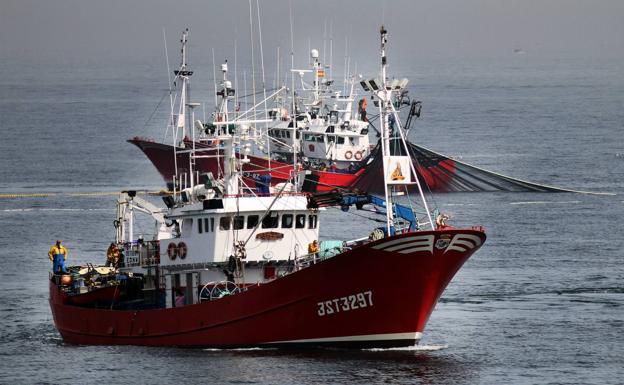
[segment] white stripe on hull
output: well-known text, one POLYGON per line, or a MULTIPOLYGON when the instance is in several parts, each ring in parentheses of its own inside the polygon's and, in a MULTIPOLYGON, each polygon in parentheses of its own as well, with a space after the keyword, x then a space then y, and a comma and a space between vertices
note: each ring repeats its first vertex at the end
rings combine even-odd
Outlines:
POLYGON ((371 248, 378 249, 382 249, 391 246, 409 242, 414 241, 426 241, 433 238, 435 236, 431 235, 427 235, 429 236, 414 236, 397 239, 392 241, 384 242, 380 244, 374 246, 371 248))
POLYGON ((468 249, 472 249, 481 245, 482 242, 480 237, 474 235, 468 234, 457 234, 453 239, 445 251, 445 253, 452 250, 456 251, 463 252, 467 251, 468 249))
POLYGON ((269 342, 269 344, 302 343, 329 342, 346 342, 369 341, 398 340, 412 340, 419 341, 422 337, 422 332, 409 332, 407 333, 375 334, 369 335, 344 336, 340 337, 332 337, 308 339, 290 340, 269 342))
POLYGON ((431 245, 427 245, 427 246, 416 247, 398 251, 398 253, 403 254, 407 254, 416 252, 421 251, 427 251, 431 253, 434 251, 432 251, 432 247, 431 245))
POLYGON ((428 251, 433 252, 433 245, 435 237, 434 235, 424 235, 418 236, 407 237, 395 240, 382 243, 378 245, 372 247, 372 248, 389 252, 391 252, 415 246, 419 246, 418 250, 428 251))
POLYGON ((393 246, 388 248, 382 249, 385 251, 390 251, 390 252, 399 250, 416 246, 425 247, 423 248, 427 249, 431 246, 432 242, 429 240, 425 240, 427 241, 421 241, 405 243, 397 246, 393 246))

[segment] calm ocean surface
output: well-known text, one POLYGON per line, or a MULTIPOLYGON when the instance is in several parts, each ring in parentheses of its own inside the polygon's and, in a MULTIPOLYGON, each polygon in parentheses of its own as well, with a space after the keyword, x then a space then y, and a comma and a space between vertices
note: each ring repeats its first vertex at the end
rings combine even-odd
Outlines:
MULTIPOLYGON (((424 104, 423 115, 411 131, 412 141, 475 165, 519 178, 574 189, 618 194, 603 196, 562 193, 459 193, 434 196, 441 210, 452 214, 454 225, 483 224, 489 236, 486 245, 464 266, 447 289, 432 316, 420 347, 400 350, 358 351, 326 350, 300 351, 264 350, 223 351, 162 348, 73 346, 63 343, 53 325, 47 301, 48 249, 56 237, 64 240, 70 251, 69 263, 103 262, 106 247, 113 238, 114 195, 69 195, 78 192, 110 192, 128 188, 162 189, 160 176, 142 154, 125 140, 137 134, 162 139, 167 111, 160 111, 149 119, 166 89, 162 65, 128 64, 123 72, 98 63, 70 68, 7 62, 0 70, 0 194, 56 192, 52 197, 0 198, 0 376, 0 383, 275 383, 560 384, 624 384, 624 76, 623 63, 592 60, 549 60, 510 53, 509 57, 486 64, 442 62, 421 63, 410 70, 412 91, 424 104)), ((323 215, 322 236, 347 238, 368 233, 374 223, 366 223, 359 217, 329 209, 323 215)), ((211 82, 194 82, 196 100, 210 100, 211 82)), ((199 72, 213 72, 207 65, 194 68, 199 72)), ((405 299, 409 307, 409 293, 396 293, 405 299)))

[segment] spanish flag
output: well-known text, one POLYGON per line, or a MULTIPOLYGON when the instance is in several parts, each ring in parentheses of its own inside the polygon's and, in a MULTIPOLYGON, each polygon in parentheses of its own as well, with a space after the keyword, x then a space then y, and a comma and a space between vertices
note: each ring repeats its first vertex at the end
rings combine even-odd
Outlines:
POLYGON ((323 78, 325 77, 325 73, 324 69, 318 69, 317 72, 317 77, 319 78, 323 78))

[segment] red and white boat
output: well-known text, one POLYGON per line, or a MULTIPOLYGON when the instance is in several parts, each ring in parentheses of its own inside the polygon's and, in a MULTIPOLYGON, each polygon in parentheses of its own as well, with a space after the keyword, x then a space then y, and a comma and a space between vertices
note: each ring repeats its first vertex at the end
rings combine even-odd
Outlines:
MULTIPOLYGON (((236 152, 236 148, 248 148, 248 122, 235 120, 215 122, 216 127, 235 127, 217 132, 224 160, 223 181, 205 174, 203 184, 197 184, 193 167, 201 152, 189 151, 189 184, 183 189, 175 188, 173 196, 164 198, 167 208, 162 209, 130 192, 121 195, 117 207, 117 244, 125 253, 123 264, 112 271, 71 267, 69 276, 53 275, 50 280, 50 305, 56 327, 65 341, 80 344, 118 344, 231 348, 255 346, 305 346, 392 347, 413 345, 419 341, 432 311, 447 285, 466 260, 483 245, 486 237, 481 228, 453 228, 445 225, 443 216, 434 219, 422 192, 415 168, 408 156, 394 155, 390 147, 388 117, 397 113, 392 103, 392 94, 398 91, 386 79, 386 30, 381 27, 381 87, 372 91, 380 103, 384 181, 385 226, 353 240, 324 240, 317 246, 320 222, 318 205, 315 197, 296 192, 298 174, 290 175, 295 183, 281 183, 269 194, 261 194, 244 183, 241 166, 250 162, 249 158, 236 152), (133 227, 135 212, 149 213, 156 223, 154 239, 135 239, 133 227), (405 188, 416 185, 421 193, 423 212, 415 212, 393 201, 405 188), (114 294, 110 301, 88 299, 91 292, 105 293, 105 289, 114 294)), ((400 125, 397 129, 402 146, 408 150, 400 125)))
MULTIPOLYGON (((272 186, 286 181, 291 173, 298 168, 295 157, 309 169, 317 171, 319 191, 339 187, 348 188, 353 176, 370 154, 369 123, 360 119, 353 113, 355 77, 344 80, 349 88, 348 95, 342 95, 342 91, 334 91, 331 87, 333 81, 324 81, 325 73, 317 50, 311 50, 311 70, 292 69, 294 85, 294 73, 299 74, 303 98, 292 95, 293 105, 288 106, 283 95, 287 89, 283 87, 258 103, 252 103, 257 106, 271 102, 275 107, 266 112, 265 128, 253 126, 254 134, 263 131, 265 136, 261 144, 245 154, 250 161, 242 166, 246 184, 253 185, 259 176, 270 175, 269 182, 272 186), (305 82, 303 76, 308 73, 313 74, 311 85, 305 82), (298 112, 291 115, 286 107, 298 112), (348 174, 352 176, 336 176, 335 173, 348 174)), ((170 132, 172 136, 171 144, 159 142, 149 138, 137 137, 127 140, 142 150, 172 190, 176 175, 188 178, 190 166, 189 152, 191 148, 203 154, 194 158, 193 170, 199 173, 211 173, 217 177, 223 177, 223 151, 220 147, 215 125, 202 123, 194 118, 193 111, 197 104, 188 102, 190 78, 193 74, 186 61, 187 30, 182 35, 181 63, 175 74, 174 84, 178 92, 172 95, 171 104, 177 107, 171 114, 166 136, 170 132)), ((217 94, 221 99, 214 115, 215 121, 257 117, 256 108, 240 112, 241 101, 229 80, 225 80, 217 94)), ((222 65, 222 70, 227 71, 227 63, 222 65)))

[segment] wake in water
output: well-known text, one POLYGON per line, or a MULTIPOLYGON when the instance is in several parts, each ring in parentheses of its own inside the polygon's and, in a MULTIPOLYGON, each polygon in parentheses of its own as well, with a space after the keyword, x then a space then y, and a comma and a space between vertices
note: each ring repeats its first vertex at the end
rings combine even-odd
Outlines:
POLYGON ((252 351, 270 351, 279 350, 276 348, 268 348, 256 347, 252 347, 250 348, 221 348, 223 349, 217 348, 208 348, 202 349, 203 351, 212 352, 222 352, 235 351, 239 352, 252 351))
POLYGON ((530 205, 549 204, 547 205, 556 204, 576 204, 581 203, 581 201, 575 200, 573 201, 527 201, 511 202, 508 204, 513 205, 530 205))
MULTIPOLYGON (((405 347, 383 348, 375 348, 361 349, 361 351, 381 352, 396 351, 404 351, 408 352, 412 351, 416 352, 421 351, 437 351, 442 350, 448 348, 448 345, 444 344, 444 345, 433 344, 431 345, 417 345, 405 347)), ((248 348, 206 348, 201 350, 208 352, 243 352, 268 351, 274 351, 279 350, 279 348, 271 347, 252 347, 248 348)), ((330 348, 327 350, 341 350, 343 349, 330 348)))
POLYGON ((431 345, 417 345, 406 347, 384 348, 379 348, 361 349, 364 351, 382 352, 393 351, 437 351, 442 350, 448 348, 448 345, 438 345, 435 344, 431 345))

